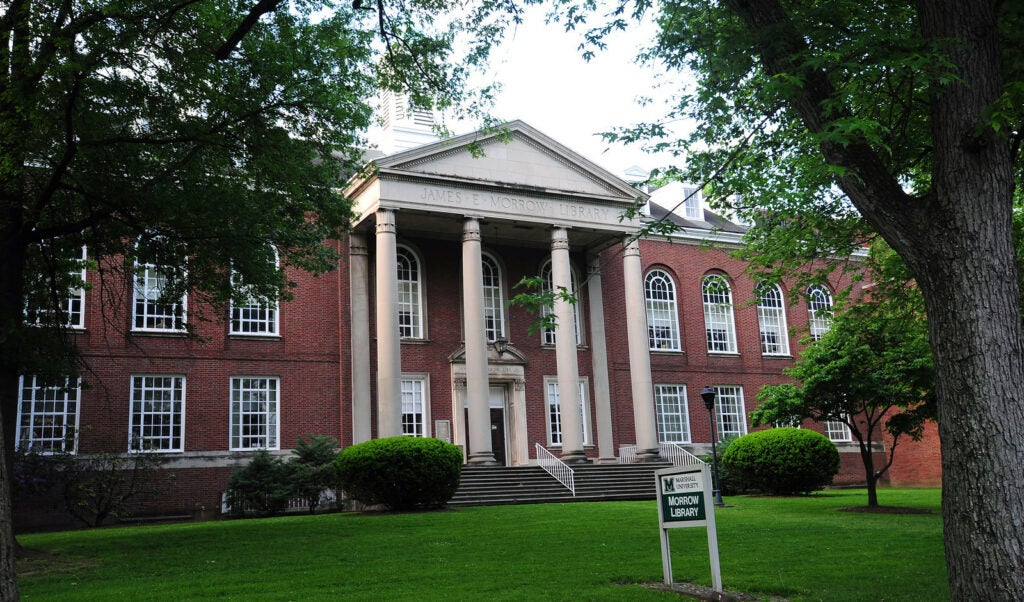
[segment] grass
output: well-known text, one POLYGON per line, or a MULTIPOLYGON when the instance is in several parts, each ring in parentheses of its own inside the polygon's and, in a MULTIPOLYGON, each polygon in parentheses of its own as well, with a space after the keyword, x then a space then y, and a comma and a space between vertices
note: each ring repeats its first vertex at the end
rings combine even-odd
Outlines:
MULTIPOLYGON (((19 563, 19 582, 24 600, 656 600, 680 599, 677 595, 645 588, 640 583, 662 581, 656 505, 649 501, 460 508, 448 511, 398 514, 338 514, 176 524, 23 535, 18 540, 34 553, 19 563)), ((930 510, 930 514, 880 514, 838 511, 865 503, 864 490, 836 490, 800 498, 730 497, 717 515, 722 576, 725 589, 798 601, 948 600, 938 490, 881 490, 882 504, 930 510)), ((711 585, 706 533, 704 528, 675 528, 670 535, 674 580, 711 585)))

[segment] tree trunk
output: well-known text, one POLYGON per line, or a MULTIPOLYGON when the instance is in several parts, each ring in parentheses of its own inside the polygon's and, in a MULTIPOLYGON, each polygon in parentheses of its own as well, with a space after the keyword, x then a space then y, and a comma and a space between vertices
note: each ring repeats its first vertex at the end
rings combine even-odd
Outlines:
MULTIPOLYGON (((868 507, 878 507, 877 488, 877 484, 879 477, 876 473, 874 466, 874 459, 872 455, 872 438, 869 436, 866 441, 859 441, 859 450, 865 472, 868 502, 867 503, 868 507)), ((870 432, 874 432, 872 427, 870 432)))

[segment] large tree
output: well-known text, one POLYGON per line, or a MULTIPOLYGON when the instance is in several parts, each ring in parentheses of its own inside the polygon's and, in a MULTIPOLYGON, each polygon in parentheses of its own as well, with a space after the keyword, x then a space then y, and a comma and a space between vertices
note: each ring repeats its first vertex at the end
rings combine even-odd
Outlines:
POLYGON ((455 4, 434 0, 327 3, 317 0, 239 2, 224 0, 12 0, 0 6, 0 357, 0 600, 17 599, 8 472, 17 412, 17 382, 21 373, 57 378, 81 371, 63 302, 79 281, 83 246, 91 268, 131 279, 136 260, 160 266, 165 301, 185 291, 207 303, 192 303, 189 310, 244 299, 271 300, 287 294, 286 267, 322 272, 335 266, 338 253, 328 243, 349 225, 351 203, 339 193, 346 177, 358 170, 373 99, 381 88, 407 91, 418 106, 458 102, 469 64, 452 54, 461 29, 468 61, 486 58, 486 47, 500 36, 504 20, 517 14, 502 2, 455 4), (443 21, 449 8, 458 8, 460 18, 443 21))
MULTIPOLYGON (((680 94, 673 122, 650 123, 612 136, 632 140, 656 138, 654 146, 687 154, 683 177, 706 183, 723 198, 738 192, 738 212, 758 223, 750 242, 766 265, 799 264, 823 254, 843 255, 873 232, 881 235, 906 262, 924 295, 936 372, 937 414, 942 446, 946 556, 952 597, 958 600, 1018 599, 1024 588, 1024 348, 1021 329, 1020 295, 1011 229, 1012 200, 1022 172, 1021 145, 1024 127, 1024 4, 999 0, 930 0, 911 3, 882 0, 836 0, 817 2, 786 0, 620 0, 609 26, 590 31, 590 39, 600 45, 607 30, 628 26, 629 16, 653 12, 661 29, 647 57, 693 75, 697 86, 680 94), (692 136, 664 138, 679 120, 694 120, 692 136)), ((562 13, 572 26, 591 3, 562 0, 562 13)))

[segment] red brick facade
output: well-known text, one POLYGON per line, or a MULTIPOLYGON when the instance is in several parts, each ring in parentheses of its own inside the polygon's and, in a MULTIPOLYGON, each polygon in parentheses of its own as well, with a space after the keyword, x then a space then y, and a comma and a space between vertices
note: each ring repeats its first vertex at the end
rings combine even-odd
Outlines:
MULTIPOLYGON (((148 512, 208 515, 220 507, 220 495, 232 470, 246 463, 252 452, 231 450, 231 377, 274 377, 279 379, 279 453, 286 455, 300 436, 330 435, 346 446, 353 444, 353 353, 369 356, 371 399, 376 400, 377 348, 373 310, 370 314, 370 349, 353 349, 348 239, 335 243, 345 257, 336 270, 318 277, 290 270, 288 275, 296 284, 293 299, 279 306, 279 336, 229 335, 228 315, 189 299, 189 319, 199 337, 131 331, 132 283, 108 280, 101 284, 94 272, 87 277, 95 286, 87 293, 85 326, 75 338, 89 367, 81 394, 78 453, 128 450, 132 375, 171 375, 184 377, 183 451, 161 454, 177 477, 170 493, 146 504, 148 512)), ((644 240, 639 244, 644 274, 655 267, 669 274, 675 284, 681 351, 651 351, 651 379, 655 385, 686 385, 691 446, 700 453, 710 444, 709 418, 698 393, 705 385, 738 387, 748 414, 762 385, 785 382, 782 370, 792 364, 792 358, 762 355, 754 281, 744 271, 746 266, 726 248, 707 248, 682 236, 674 241, 644 240), (720 274, 731 288, 738 353, 708 353, 701 282, 708 274, 720 274)), ((414 250, 421 262, 425 332, 423 339, 402 341, 401 372, 428 375, 426 432, 433 436, 435 421, 456 422, 452 356, 462 347, 461 241, 419 233, 404 234, 399 227, 398 243, 414 250)), ((613 244, 600 252, 600 266, 607 366, 609 388, 612 451, 636 443, 625 303, 622 244, 613 244)), ((555 349, 528 331, 537 317, 516 306, 507 309, 506 338, 526 361, 522 364, 528 456, 535 459, 534 442, 550 448, 545 378, 556 376, 555 349)), ((591 385, 587 407, 591 441, 584 449, 589 458, 597 459, 598 415, 593 393, 594 371, 586 256, 574 248, 571 258, 577 282, 583 333, 577 356, 580 376, 591 385)), ((501 266, 504 301, 522 291, 514 286, 524 277, 537 275, 551 254, 545 247, 490 244, 485 235, 482 248, 501 266)), ((922 443, 903 442, 890 476, 894 484, 936 485, 940 478, 936 434, 931 429, 922 443)), ((809 322, 804 292, 784 286, 790 353, 796 357, 809 322)), ((863 483, 863 469, 855 446, 842 443, 842 467, 837 484, 863 483)), ((372 279, 367 292, 371 309, 375 301, 372 279)), ((850 284, 838 276, 833 291, 850 284)), ((369 255, 371 275, 375 269, 372 243, 369 255)), ((376 437, 376 405, 370 420, 376 437)))

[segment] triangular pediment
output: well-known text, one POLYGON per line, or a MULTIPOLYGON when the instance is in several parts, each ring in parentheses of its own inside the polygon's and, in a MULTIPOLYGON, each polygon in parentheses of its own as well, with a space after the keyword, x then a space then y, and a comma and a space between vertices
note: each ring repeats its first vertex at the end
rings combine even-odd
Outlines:
POLYGON ((640 194, 625 181, 524 123, 515 120, 490 132, 478 132, 442 141, 379 159, 375 162, 381 174, 443 178, 466 182, 483 182, 508 188, 564 194, 579 197, 592 197, 608 201, 620 200, 624 203, 633 203, 640 194))

